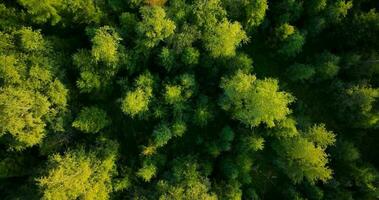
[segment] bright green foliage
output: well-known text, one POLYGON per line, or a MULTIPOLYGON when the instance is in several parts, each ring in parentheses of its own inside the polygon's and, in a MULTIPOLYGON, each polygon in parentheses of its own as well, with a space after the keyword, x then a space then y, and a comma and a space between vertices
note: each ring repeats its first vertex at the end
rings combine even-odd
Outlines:
POLYGON ((379 198, 379 153, 377 146, 379 139, 379 17, 377 0, 4 0, 0 5, 0 199, 64 199, 209 200, 275 199, 344 200, 373 200, 379 198))
POLYGON ((118 60, 118 48, 119 42, 121 39, 116 32, 109 27, 107 25, 96 30, 95 35, 92 39, 92 48, 91 53, 95 60, 96 61, 104 62, 106 64, 113 64, 117 62, 118 60))
POLYGON ((264 139, 261 137, 249 137, 247 141, 249 149, 253 150, 251 151, 256 151, 263 150, 264 148, 264 139))
POLYGON ((235 1, 231 0, 222 0, 222 2, 224 6, 228 12, 228 15, 233 19, 239 19, 237 20, 243 23, 247 30, 254 30, 263 22, 266 15, 266 12, 268 8, 268 1, 266 0, 256 0, 252 1, 248 0, 235 1))
POLYGON ((0 63, 0 77, 3 82, 7 84, 16 84, 21 82, 21 76, 18 71, 16 67, 17 63, 17 61, 16 57, 12 55, 8 56, 4 55, 1 55, 0 58, 1 62, 0 63))
POLYGON ((144 166, 137 171, 137 176, 138 176, 144 180, 146 182, 150 182, 151 179, 155 176, 156 176, 157 170, 156 166, 155 166, 152 164, 144 164, 144 166))
POLYGON ((331 179, 332 171, 326 165, 328 161, 328 157, 322 148, 316 146, 311 142, 304 138, 300 137, 296 137, 294 138, 282 140, 276 145, 275 149, 279 155, 280 159, 278 164, 289 177, 296 183, 301 182, 304 178, 313 183, 318 180, 325 181, 331 179))
POLYGON ((353 3, 352 1, 340 0, 336 0, 328 9, 328 16, 332 22, 340 22, 348 13, 349 9, 351 9, 353 5, 353 3))
POLYGON ((121 108, 124 113, 126 113, 132 117, 134 117, 142 114, 148 110, 149 103, 152 96, 152 88, 153 80, 150 74, 142 74, 137 78, 135 82, 136 88, 134 91, 129 91, 126 95, 121 104, 121 108))
POLYGON ((26 90, 22 89, 8 87, 6 88, 1 88, 0 91, 0 136, 9 133, 14 139, 14 148, 19 149, 32 146, 36 144, 40 143, 45 134, 45 127, 46 125, 43 119, 48 113, 51 105, 46 97, 38 93, 32 93, 26 90))
POLYGON ((234 56, 236 49, 240 44, 248 41, 248 38, 246 34, 243 30, 241 25, 237 22, 221 21, 223 22, 218 23, 214 29, 208 33, 206 33, 203 39, 204 41, 205 48, 209 51, 211 56, 216 58, 219 57, 227 57, 234 56))
POLYGON ((280 42, 279 41, 280 44, 279 53, 289 57, 292 57, 298 54, 301 50, 305 42, 305 40, 304 35, 297 30, 294 26, 287 24, 289 23, 285 23, 276 28, 275 33, 277 38, 280 42))
POLYGON ((111 123, 110 122, 105 111, 99 108, 95 107, 84 107, 80 112, 75 120, 72 124, 73 127, 77 128, 77 129, 86 133, 97 133, 102 129, 109 125, 111 123))
POLYGON ((194 15, 196 22, 197 26, 203 26, 207 29, 210 29, 217 24, 217 22, 225 18, 226 14, 226 12, 223 8, 221 4, 220 0, 200 0, 195 2, 194 9, 194 15))
POLYGON ((295 27, 287 23, 283 24, 276 28, 275 32, 277 36, 278 39, 281 40, 285 40, 290 36, 295 33, 295 27))
POLYGON ((56 24, 61 20, 61 16, 59 16, 57 8, 61 7, 63 5, 63 1, 61 0, 45 0, 41 1, 37 0, 19 0, 20 4, 27 8, 29 14, 31 14, 34 18, 34 20, 38 23, 44 23, 50 20, 52 24, 56 24))
POLYGON ((123 111, 132 117, 133 117, 149 110, 148 109, 151 93, 150 95, 145 93, 142 89, 139 88, 134 91, 132 91, 128 92, 122 102, 122 106, 121 107, 123 111))
POLYGON ((280 121, 285 119, 287 115, 291 113, 290 109, 288 107, 289 104, 294 101, 294 97, 287 93, 278 91, 279 89, 277 80, 273 79, 257 80, 255 76, 238 71, 236 74, 229 78, 224 78, 221 85, 224 90, 224 95, 222 99, 222 106, 225 110, 233 112, 232 113, 233 118, 237 119, 246 125, 252 127, 257 126, 263 123, 270 127, 275 126, 275 122, 280 121))
POLYGON ((49 22, 53 25, 55 25, 62 21, 65 23, 67 19, 77 23, 88 23, 99 22, 102 14, 97 5, 95 1, 89 0, 41 0, 43 1, 35 0, 18 0, 19 3, 26 8, 27 12, 32 16, 33 21, 40 24, 44 23, 49 22))
POLYGON ((273 131, 270 131, 270 133, 276 137, 280 138, 289 138, 300 135, 299 134, 299 131, 298 131, 296 126, 297 124, 295 120, 293 118, 289 117, 284 120, 279 122, 273 131))
POLYGON ((166 18, 166 14, 163 8, 156 6, 151 7, 143 7, 140 11, 142 15, 143 19, 142 21, 138 23, 137 27, 137 31, 142 40, 141 39, 142 44, 148 48, 151 48, 157 46, 159 42, 163 40, 173 34, 176 27, 174 23, 170 20, 166 18))
POLYGON ((55 62, 49 55, 49 47, 39 31, 34 31, 30 28, 23 27, 7 35, 7 49, 9 50, 0 53, 0 119, 0 136, 9 137, 6 145, 11 149, 18 150, 33 146, 42 142, 47 133, 46 128, 52 128, 52 131, 59 131, 53 126, 58 127, 55 120, 66 109, 68 92, 64 85, 57 79, 55 79, 53 71, 50 65, 55 62), (45 53, 40 52, 45 49, 45 53))
POLYGON ((212 200, 216 200, 217 196, 209 191, 210 184, 208 180, 202 176, 198 170, 199 166, 196 162, 182 158, 174 160, 174 165, 172 169, 172 176, 167 180, 163 180, 158 182, 158 186, 159 200, 174 200, 179 199, 188 200, 193 199, 212 200))
POLYGON ((245 1, 248 2, 246 7, 247 23, 249 26, 254 28, 260 25, 263 21, 266 14, 266 10, 268 9, 268 4, 267 0, 258 0, 254 1, 245 1))
POLYGON ((82 198, 83 199, 93 200, 98 199, 109 199, 109 194, 112 190, 111 185, 111 178, 114 172, 116 155, 112 152, 101 156, 95 152, 86 152, 82 149, 72 150, 68 151, 63 155, 56 154, 50 157, 49 160, 48 170, 44 176, 37 179, 38 185, 41 189, 43 194, 42 199, 60 199, 65 200, 82 198))
POLYGON ((172 85, 174 86, 168 85, 166 85, 165 90, 165 101, 169 104, 174 104, 180 102, 182 99, 182 88, 180 86, 172 85))
POLYGON ((73 55, 73 62, 75 66, 79 69, 80 73, 80 78, 78 79, 76 84, 82 93, 89 93, 97 91, 107 86, 106 82, 113 77, 116 73, 118 69, 117 65, 120 59, 125 57, 126 55, 120 51, 119 43, 121 39, 112 27, 104 26, 94 30, 90 29, 89 32, 93 31, 93 36, 91 40, 92 44, 92 49, 90 50, 81 49, 73 55))
POLYGON ((333 132, 327 131, 324 124, 319 124, 321 125, 315 125, 308 129, 306 133, 305 132, 305 137, 309 140, 316 144, 317 147, 325 148, 335 143, 336 140, 334 135, 333 132))
POLYGON ((18 31, 20 42, 20 46, 26 51, 35 51, 42 50, 45 48, 44 43, 44 41, 40 32, 38 31, 34 31, 30 28, 23 28, 18 31))

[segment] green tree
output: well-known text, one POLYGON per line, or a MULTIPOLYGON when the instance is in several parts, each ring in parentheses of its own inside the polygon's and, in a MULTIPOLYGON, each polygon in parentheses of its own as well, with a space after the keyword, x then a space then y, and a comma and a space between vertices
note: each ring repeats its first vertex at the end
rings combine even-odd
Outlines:
POLYGON ((239 70, 236 74, 231 77, 222 79, 221 87, 224 91, 224 94, 221 100, 221 104, 223 109, 231 112, 233 117, 238 120, 239 120, 247 126, 252 127, 257 126, 263 123, 270 127, 276 126, 274 123, 285 119, 287 115, 291 113, 291 111, 288 107, 289 104, 294 101, 294 97, 288 93, 279 91, 278 81, 274 79, 257 80, 254 75, 246 74, 239 70))
POLYGON ((149 108, 149 104, 151 99, 153 95, 152 90, 153 92, 153 78, 151 74, 148 73, 140 75, 136 80, 135 83, 136 89, 132 91, 128 91, 122 101, 121 106, 122 111, 132 117, 134 117, 138 115, 140 116, 146 112, 149 108))
POLYGON ((159 181, 157 185, 158 192, 160 200, 189 199, 196 199, 213 200, 218 199, 216 195, 210 191, 210 184, 208 180, 199 172, 199 168, 198 164, 194 161, 183 158, 175 159, 172 169, 172 176, 165 180, 159 181))
POLYGON ((97 133, 102 129, 109 125, 111 123, 110 122, 105 111, 97 107, 84 107, 80 112, 75 120, 72 124, 73 127, 77 128, 77 129, 86 133, 97 133))
POLYGON ((355 126, 358 127, 368 128, 371 127, 377 127, 379 123, 379 113, 377 109, 375 109, 375 102, 377 102, 379 97, 379 88, 373 88, 368 85, 355 85, 344 90, 340 97, 341 101, 340 107, 341 117, 346 120, 346 119, 355 126))
POLYGON ((107 26, 105 26, 96 30, 95 34, 91 41, 92 41, 92 45, 91 54, 95 60, 96 61, 104 62, 106 64, 113 64, 117 62, 118 60, 118 48, 119 42, 121 39, 115 31, 111 28, 107 26))
POLYGON ((278 166, 287 174, 290 179, 296 183, 302 182, 304 178, 305 179, 314 184, 317 180, 326 181, 332 179, 332 170, 326 166, 328 161, 328 156, 322 148, 316 147, 313 143, 302 137, 293 137, 295 138, 290 138, 278 141, 274 147, 279 156, 278 166))
POLYGON ((110 194, 112 191, 111 180, 114 173, 116 156, 115 152, 110 151, 111 147, 107 146, 107 152, 102 154, 100 152, 92 151, 87 152, 81 148, 67 151, 64 155, 57 154, 50 156, 45 175, 37 179, 37 181, 42 193, 42 199, 75 199, 79 198, 88 199, 109 199, 110 194))
POLYGON ((237 47, 242 43, 245 43, 249 40, 241 25, 237 22, 231 23, 227 21, 222 21, 215 26, 213 30, 205 34, 203 39, 205 47, 210 53, 211 56, 216 58, 219 57, 227 57, 234 56, 237 47))
POLYGON ((144 7, 140 10, 143 20, 137 24, 137 32, 141 40, 142 44, 148 48, 151 48, 157 46, 159 42, 160 42, 173 34, 176 27, 174 22, 166 18, 166 14, 163 8, 156 6, 151 7, 144 7))

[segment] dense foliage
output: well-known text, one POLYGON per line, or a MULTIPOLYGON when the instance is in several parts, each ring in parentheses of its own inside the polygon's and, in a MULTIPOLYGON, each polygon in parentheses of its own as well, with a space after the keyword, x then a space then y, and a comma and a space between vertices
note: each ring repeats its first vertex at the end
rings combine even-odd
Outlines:
POLYGON ((376 0, 0 0, 0 199, 98 200, 113 199, 207 200, 274 199, 344 200, 355 199, 370 200, 379 199, 379 106, 379 4, 376 0))

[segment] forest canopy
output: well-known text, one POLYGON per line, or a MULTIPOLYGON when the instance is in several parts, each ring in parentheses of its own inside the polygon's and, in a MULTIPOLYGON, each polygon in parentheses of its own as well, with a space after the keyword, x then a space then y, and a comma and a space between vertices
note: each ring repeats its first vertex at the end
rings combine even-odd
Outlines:
POLYGON ((152 200, 260 200, 267 199, 310 200, 379 200, 379 104, 379 4, 377 0, 43 0, 0 0, 0 199, 93 200, 123 199, 152 200))

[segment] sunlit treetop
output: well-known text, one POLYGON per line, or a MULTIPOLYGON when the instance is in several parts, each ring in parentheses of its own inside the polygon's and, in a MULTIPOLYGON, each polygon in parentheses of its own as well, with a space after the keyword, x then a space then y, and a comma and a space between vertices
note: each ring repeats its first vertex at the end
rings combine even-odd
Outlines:
POLYGON ((93 151, 87 152, 81 148, 67 151, 63 155, 57 154, 50 156, 48 164, 49 164, 44 176, 38 178, 37 181, 39 187, 42 193, 42 198, 47 200, 60 198, 59 199, 65 200, 81 198, 86 199, 109 199, 110 192, 112 192, 111 179, 114 174, 115 162, 116 156, 115 152, 109 151, 113 147, 105 146, 108 148, 107 152, 93 151))
POLYGON ((231 77, 223 79, 221 85, 224 91, 224 94, 221 100, 222 108, 228 111, 231 111, 233 117, 243 123, 247 126, 252 127, 257 126, 263 123, 270 127, 274 127, 276 122, 280 121, 285 119, 287 115, 291 113, 291 111, 288 107, 290 103, 294 101, 294 97, 288 93, 279 91, 278 81, 274 79, 257 80, 254 75, 246 74, 239 70, 236 74, 231 77))
POLYGON ((118 46, 121 39, 118 35, 114 30, 107 26, 105 26, 96 30, 95 34, 91 41, 92 41, 92 48, 91 53, 95 60, 96 61, 104 62, 106 64, 115 64, 118 60, 118 46))
POLYGON ((174 22, 166 18, 166 14, 163 8, 156 6, 151 7, 142 7, 140 11, 142 16, 142 21, 138 23, 137 27, 137 32, 141 40, 142 44, 148 48, 155 47, 157 44, 173 34, 176 27, 174 22))
POLYGON ((237 22, 232 23, 227 21, 222 21, 215 26, 213 30, 206 33, 203 39, 204 41, 205 48, 209 51, 211 56, 216 58, 219 57, 230 57, 235 55, 237 47, 244 43, 248 41, 248 38, 241 25, 237 22))

